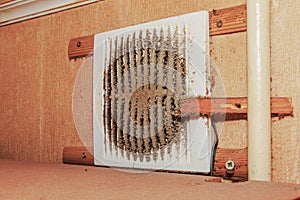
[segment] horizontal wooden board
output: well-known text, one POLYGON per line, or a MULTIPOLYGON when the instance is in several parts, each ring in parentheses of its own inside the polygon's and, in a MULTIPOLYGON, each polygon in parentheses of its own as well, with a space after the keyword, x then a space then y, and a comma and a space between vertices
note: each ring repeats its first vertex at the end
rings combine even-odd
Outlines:
POLYGON ((210 11, 210 36, 220 35, 239 32, 246 31, 247 27, 247 12, 246 5, 242 5, 238 6, 222 9, 210 11))
MULTIPOLYGON (((218 115, 219 114, 224 114, 228 115, 228 119, 247 119, 247 106, 248 102, 247 97, 227 98, 206 98, 196 97, 194 98, 189 98, 185 99, 181 102, 180 109, 182 115, 188 115, 192 116, 201 114, 202 115, 207 115, 209 116, 214 114, 218 115)), ((293 109, 291 105, 291 101, 289 98, 281 97, 271 97, 271 114, 273 117, 277 116, 281 117, 282 116, 293 116, 293 109)))
POLYGON ((68 164, 89 165, 94 165, 94 158, 92 154, 84 147, 64 147, 63 152, 63 163, 68 164))
POLYGON ((91 55, 93 54, 94 44, 94 35, 89 35, 91 36, 88 36, 77 38, 70 40, 68 51, 69 58, 73 58, 80 57, 88 56, 90 53, 91 55))
POLYGON ((238 177, 242 177, 247 178, 248 174, 248 152, 247 148, 241 149, 223 149, 219 148, 221 149, 217 149, 216 154, 214 165, 214 176, 229 177, 227 176, 238 177), (225 162, 231 159, 234 163, 234 168, 232 171, 228 171, 225 167, 225 162))
MULTIPOLYGON (((220 35, 238 32, 246 31, 247 24, 246 21, 247 16, 246 15, 246 5, 237 6, 223 9, 214 10, 210 11, 209 16, 210 16, 209 23, 209 28, 210 36, 220 35)), ((91 36, 86 36, 72 39, 69 44, 68 51, 69 58, 83 57, 85 56, 92 55, 94 46, 94 35, 89 35, 91 36)))

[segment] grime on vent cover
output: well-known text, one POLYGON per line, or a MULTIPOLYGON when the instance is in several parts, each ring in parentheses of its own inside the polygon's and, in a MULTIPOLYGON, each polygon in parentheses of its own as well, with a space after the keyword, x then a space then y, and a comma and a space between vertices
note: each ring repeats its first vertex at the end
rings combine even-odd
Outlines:
MULTIPOLYGON (((178 114, 180 97, 185 95, 186 66, 185 55, 185 48, 180 49, 179 47, 185 44, 186 37, 179 38, 178 33, 178 27, 176 27, 173 33, 169 27, 165 37, 163 28, 150 30, 146 29, 146 35, 145 39, 141 30, 137 36, 134 32, 132 36, 116 38, 109 41, 109 50, 108 65, 103 81, 104 97, 105 101, 103 110, 105 129, 104 131, 106 140, 104 145, 109 145, 110 152, 113 145, 117 153, 130 159, 130 154, 133 155, 133 159, 137 159, 150 161, 152 154, 155 161, 157 158, 159 149, 167 148, 167 153, 170 154, 172 145, 175 144, 179 152, 180 141, 186 143, 186 127, 184 123, 181 123, 181 116, 179 112, 178 114)), ((165 154, 160 154, 162 160, 165 154)))
POLYGON ((93 83, 94 89, 94 150, 95 164, 119 167, 128 167, 150 169, 158 169, 203 172, 208 172, 210 167, 211 141, 209 119, 204 117, 193 120, 185 120, 181 115, 179 107, 182 98, 188 96, 207 96, 208 86, 206 79, 209 73, 207 53, 208 45, 208 13, 204 11, 170 18, 98 34, 95 38, 93 83))

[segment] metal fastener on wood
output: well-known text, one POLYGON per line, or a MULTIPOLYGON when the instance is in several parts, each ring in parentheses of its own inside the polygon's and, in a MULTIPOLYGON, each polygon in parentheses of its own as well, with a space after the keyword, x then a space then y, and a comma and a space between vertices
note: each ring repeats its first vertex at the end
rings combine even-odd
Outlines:
POLYGON ((86 153, 84 151, 81 155, 82 158, 86 158, 86 153))
POLYGON ((220 21, 217 21, 217 27, 219 28, 223 26, 223 24, 222 20, 218 20, 220 21))
POLYGON ((78 41, 76 45, 77 47, 81 47, 82 43, 81 45, 81 41, 78 41))
POLYGON ((227 160, 225 164, 225 168, 228 170, 233 170, 235 166, 234 165, 234 161, 230 160, 227 160))

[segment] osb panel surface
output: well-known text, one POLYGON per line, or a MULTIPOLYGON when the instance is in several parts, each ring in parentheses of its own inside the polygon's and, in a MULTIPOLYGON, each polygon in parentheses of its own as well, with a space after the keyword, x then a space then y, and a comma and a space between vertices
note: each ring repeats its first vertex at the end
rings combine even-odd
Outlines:
MULTIPOLYGON (((73 38, 92 34, 153 20, 200 10, 227 7, 244 4, 246 0, 207 1, 191 0, 187 3, 186 1, 164 1, 154 0, 150 2, 145 0, 116 0, 112 1, 105 1, 0 28, 0 39, 1 43, 0 54, 0 95, 0 128, 0 158, 54 162, 61 162, 62 147, 69 145, 82 145, 73 121, 72 108, 72 98, 73 84, 80 66, 86 59, 69 60, 67 54, 69 40, 73 38)), ((272 96, 289 96, 293 98, 295 118, 287 118, 273 123, 273 180, 277 181, 299 183, 300 176, 299 171, 299 135, 300 123, 299 102, 300 98, 299 57, 297 50, 300 42, 294 39, 298 36, 299 24, 294 22, 299 21, 297 2, 292 0, 284 1, 277 1, 271 3, 273 15, 272 20, 272 96)), ((211 39, 213 49, 212 57, 220 71, 225 87, 227 96, 247 96, 246 41, 246 32, 224 36, 217 36, 211 39)), ((221 136, 220 147, 242 148, 247 146, 247 129, 245 120, 238 122, 226 122, 221 136)))
MULTIPOLYGON (((247 59, 246 44, 246 32, 227 35, 217 36, 211 38, 211 65, 212 65, 219 70, 220 76, 224 85, 225 95, 229 97, 247 97, 247 72, 246 63, 247 59)), ((223 124, 223 129, 220 135, 220 140, 219 147, 224 148, 243 148, 247 147, 247 121, 242 120, 240 121, 229 121, 223 124)))
MULTIPOLYGON (((0 185, 1 199, 17 200, 56 199, 86 200, 87 199, 123 199, 138 200, 142 199, 153 200, 161 199, 174 200, 186 199, 191 200, 207 199, 212 200, 230 199, 237 200, 295 200, 300 194, 300 190, 299 185, 292 184, 272 183, 252 181, 232 184, 228 183, 212 182, 218 179, 203 176, 158 172, 150 172, 143 173, 135 171, 123 170, 118 170, 110 168, 104 168, 88 166, 80 166, 57 164, 36 163, 21 161, 6 161, 0 160, 0 185)), ((221 181, 226 182, 226 180, 221 181)))
POLYGON ((300 43, 299 38, 300 22, 300 3, 292 0, 283 1, 276 0, 272 1, 271 36, 271 60, 272 66, 271 70, 272 80, 272 96, 285 96, 292 97, 292 105, 294 109, 294 118, 285 118, 281 120, 274 119, 272 125, 272 150, 273 172, 272 176, 274 181, 287 182, 293 182, 300 183, 300 110, 300 56, 299 51, 300 43))

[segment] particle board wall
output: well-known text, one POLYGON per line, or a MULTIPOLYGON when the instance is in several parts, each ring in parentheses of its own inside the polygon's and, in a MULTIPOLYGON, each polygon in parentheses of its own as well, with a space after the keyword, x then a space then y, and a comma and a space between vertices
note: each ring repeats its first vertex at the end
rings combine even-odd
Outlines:
POLYGON ((272 2, 271 33, 271 61, 272 65, 271 72, 272 81, 271 86, 271 94, 274 96, 289 96, 293 98, 294 118, 286 118, 282 120, 274 119, 272 125, 272 147, 273 169, 272 178, 277 181, 286 182, 293 182, 300 183, 300 110, 300 55, 299 51, 300 45, 299 35, 300 25, 300 2, 291 0, 287 1, 281 1, 277 0, 272 2))
MULTIPOLYGON (((85 58, 74 60, 69 60, 67 55, 68 41, 73 38, 97 33, 148 21, 205 9, 221 8, 244 4, 246 0, 227 0, 223 1, 213 0, 197 0, 183 1, 168 0, 163 1, 155 0, 150 1, 142 0, 108 0, 42 17, 6 26, 0 28, 0 96, 0 159, 29 160, 47 162, 61 162, 62 147, 69 145, 82 145, 74 124, 72 110, 72 97, 73 85, 80 66, 85 61, 92 58, 85 58)), ((299 3, 293 0, 275 0, 271 1, 272 15, 271 23, 272 37, 272 96, 288 96, 293 98, 294 118, 273 119, 272 138, 272 176, 274 181, 296 183, 300 183, 300 160, 299 155, 300 129, 299 118, 300 98, 299 55, 298 51, 299 41, 294 39, 298 37, 299 23, 299 3)), ((222 76, 227 96, 247 96, 246 39, 246 33, 239 33, 230 35, 211 37, 212 58, 222 76)), ((226 122, 220 138, 220 147, 237 148, 243 148, 247 146, 247 121, 226 122)))

